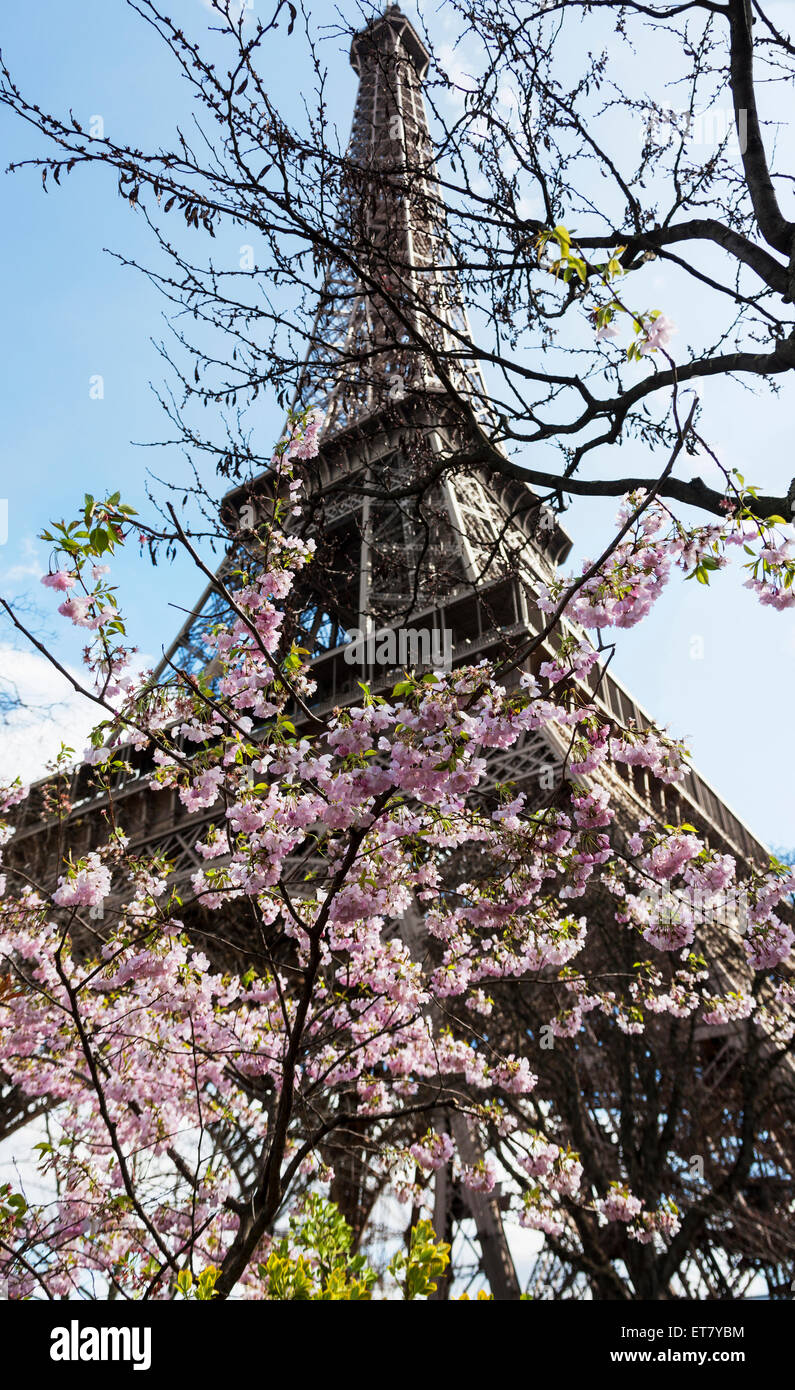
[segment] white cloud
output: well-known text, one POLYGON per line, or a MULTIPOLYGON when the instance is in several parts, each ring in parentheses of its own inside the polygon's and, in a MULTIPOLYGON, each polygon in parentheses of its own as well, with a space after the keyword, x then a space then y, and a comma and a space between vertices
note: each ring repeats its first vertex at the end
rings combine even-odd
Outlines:
POLYGON ((101 709, 85 697, 76 693, 65 679, 38 653, 19 650, 0 644, 0 691, 18 696, 20 706, 12 710, 0 726, 0 781, 10 781, 19 775, 25 783, 45 774, 47 761, 56 755, 62 742, 82 753, 90 731, 102 716, 101 709))
POLYGON ((20 552, 18 561, 0 572, 0 585, 7 590, 16 587, 21 581, 39 580, 45 568, 40 560, 34 536, 23 537, 20 547, 20 552))
POLYGON ((33 1144, 49 1140, 44 1118, 40 1117, 32 1121, 0 1144, 0 1181, 10 1182, 13 1190, 22 1192, 29 1205, 52 1201, 57 1195, 52 1180, 39 1174, 37 1158, 33 1152, 33 1144))

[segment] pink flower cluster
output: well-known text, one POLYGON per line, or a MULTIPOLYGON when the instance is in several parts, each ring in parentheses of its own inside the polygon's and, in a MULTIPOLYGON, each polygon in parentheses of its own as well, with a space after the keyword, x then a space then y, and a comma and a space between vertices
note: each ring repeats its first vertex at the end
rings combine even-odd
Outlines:
POLYGON ((68 591, 77 581, 77 576, 74 572, 60 569, 54 572, 50 572, 41 577, 41 583, 58 591, 68 591))
POLYGON ((631 1223, 641 1213, 643 1206, 642 1202, 630 1192, 628 1188, 612 1183, 606 1196, 594 1202, 595 1210, 609 1222, 631 1223))
POLYGON ((677 331, 675 324, 665 314, 659 313, 655 317, 649 316, 643 320, 644 338, 639 349, 641 354, 645 355, 667 347, 673 334, 677 331))
POLYGON ((445 1133, 440 1134, 429 1131, 422 1140, 411 1145, 409 1151, 417 1164, 427 1171, 433 1171, 447 1164, 452 1158, 455 1152, 453 1143, 449 1135, 445 1133))
POLYGON ((58 886, 53 896, 53 902, 61 907, 94 906, 101 905, 111 892, 111 874, 107 865, 103 863, 97 853, 90 853, 81 864, 59 877, 58 886))

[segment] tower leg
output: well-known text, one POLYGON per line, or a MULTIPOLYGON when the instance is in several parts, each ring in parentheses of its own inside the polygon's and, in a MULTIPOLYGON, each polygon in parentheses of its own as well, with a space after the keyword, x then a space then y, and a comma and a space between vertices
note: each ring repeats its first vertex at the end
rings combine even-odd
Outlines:
MULTIPOLYGON (((482 1266, 495 1301, 519 1301, 520 1287, 513 1259, 508 1245, 496 1193, 475 1192, 463 1189, 462 1198, 475 1224, 482 1257, 482 1266)), ((452 1134, 462 1160, 468 1165, 476 1163, 481 1156, 473 1136, 468 1116, 453 1113, 450 1121, 452 1134)))
MULTIPOLYGON (((434 1202, 433 1223, 436 1239, 453 1245, 452 1188, 449 1165, 444 1165, 436 1171, 434 1178, 434 1202)), ((449 1301, 454 1272, 451 1258, 446 1271, 438 1280, 436 1292, 430 1295, 432 1301, 449 1301)))

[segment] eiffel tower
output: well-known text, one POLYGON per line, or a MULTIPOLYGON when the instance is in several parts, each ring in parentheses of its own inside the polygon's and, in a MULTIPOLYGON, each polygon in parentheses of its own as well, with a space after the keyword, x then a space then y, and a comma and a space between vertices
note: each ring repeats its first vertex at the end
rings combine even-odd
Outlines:
MULTIPOLYGON (((416 30, 395 4, 355 35, 349 56, 360 81, 338 217, 358 257, 336 259, 327 270, 310 347, 293 406, 318 412, 321 452, 306 468, 306 512, 318 545, 315 567, 323 579, 313 584, 310 566, 289 612, 285 632, 309 653, 315 716, 360 698, 360 682, 377 692, 391 689, 406 666, 429 666, 434 645, 454 664, 519 654, 545 627, 537 599, 572 546, 558 518, 527 485, 477 468, 455 469, 454 460, 476 434, 492 425, 488 394, 476 361, 459 281, 451 260, 423 94, 429 56, 416 30)), ((597 772, 628 827, 647 815, 660 825, 687 823, 742 865, 767 863, 766 849, 695 770, 677 787, 662 784, 644 769, 613 763, 597 772)), ((456 1280, 488 1284, 497 1298, 517 1298, 521 1286, 503 1222, 500 1197, 458 1190, 444 1169, 437 1176, 433 1207, 438 1231, 454 1243, 456 1280)), ((64 827, 51 812, 52 782, 37 783, 19 814, 11 856, 42 884, 53 883, 67 841, 75 856, 89 851, 100 837, 107 796, 98 794, 91 768, 76 768, 67 791, 73 809, 64 827)), ((118 775, 110 795, 122 809, 134 853, 162 853, 184 881, 202 865, 195 848, 217 811, 186 814, 174 792, 149 793, 150 754, 127 750, 128 770, 118 775)), ((224 592, 241 551, 254 554, 256 513, 272 486, 267 472, 229 493, 222 512, 231 536, 228 556, 164 656, 154 679, 167 682, 180 672, 213 678, 205 635, 228 611, 224 592)), ((510 781, 536 805, 559 793, 554 771, 566 765, 566 747, 545 731, 490 759, 490 784, 510 781)), ((699 1102, 720 1128, 720 1107, 739 1066, 741 1050, 733 1029, 703 1031, 699 1102)), ((337 1161, 336 1197, 361 1237, 381 1195, 355 1150, 337 1161)), ((650 718, 609 670, 597 670, 583 682, 582 691, 615 726, 646 727, 650 718)), ((584 1296, 588 1281, 546 1245, 529 1278, 537 1296, 584 1296)), ((0 1135, 20 1126, 33 1112, 23 1097, 0 1095, 0 1135)), ((741 1287, 756 1238, 753 1212, 746 1202, 748 1231, 732 1236, 740 1253, 733 1290, 741 1287)), ((719 964, 723 985, 739 982, 737 942, 719 964)), ((720 1277, 727 1279, 735 1252, 728 1235, 717 1257, 720 1277)), ((461 1117, 449 1116, 461 1152, 474 1142, 461 1117)), ((531 670, 555 653, 548 638, 531 655, 531 670)), ((407 939, 421 943, 422 923, 406 922, 407 939)), ((704 1264, 694 1275, 709 1289, 716 1274, 704 1264)))

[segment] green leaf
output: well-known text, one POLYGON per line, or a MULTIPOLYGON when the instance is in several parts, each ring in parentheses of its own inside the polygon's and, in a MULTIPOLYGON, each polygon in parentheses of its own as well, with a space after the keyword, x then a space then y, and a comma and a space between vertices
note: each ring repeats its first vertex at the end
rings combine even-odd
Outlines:
POLYGON ((401 1251, 394 1256, 389 1266, 389 1271, 399 1284, 407 1301, 426 1296, 436 1290, 438 1277, 443 1274, 449 1262, 450 1246, 443 1242, 437 1242, 432 1224, 429 1220, 420 1220, 411 1231, 409 1252, 401 1251))
POLYGON ((108 533, 103 526, 97 526, 92 530, 89 538, 91 547, 100 555, 109 549, 110 543, 108 533))

